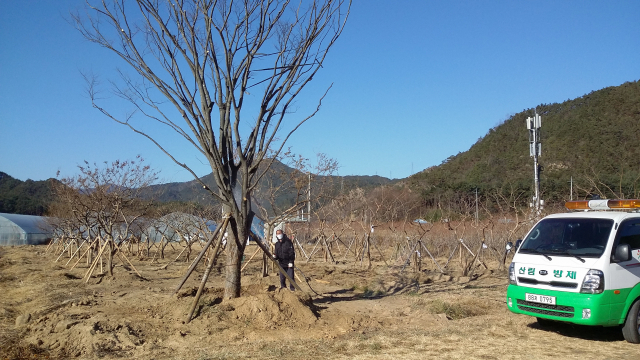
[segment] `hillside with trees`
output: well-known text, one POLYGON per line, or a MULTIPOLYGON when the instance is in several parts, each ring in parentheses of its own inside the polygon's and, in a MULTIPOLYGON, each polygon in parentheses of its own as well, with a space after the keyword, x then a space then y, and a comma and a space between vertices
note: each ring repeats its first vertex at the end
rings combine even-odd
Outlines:
MULTIPOLYGON (((201 184, 194 180, 185 182, 174 182, 150 186, 150 192, 159 202, 190 202, 207 203, 213 200, 203 188, 201 184)), ((391 180, 387 178, 379 176, 362 176, 352 175, 348 176, 330 175, 322 175, 314 177, 312 181, 312 187, 317 187, 319 182, 331 182, 333 194, 359 188, 370 190, 382 185, 387 185, 398 182, 400 180, 391 180)), ((267 193, 269 186, 279 186, 286 179, 292 178, 292 174, 300 171, 293 167, 278 161, 274 161, 269 172, 274 183, 270 185, 264 180, 260 186, 259 193, 267 193)), ((215 182, 211 173, 202 177, 201 180, 211 188, 215 188, 215 182)), ((283 193, 278 203, 286 203, 287 196, 283 193)))
POLYGON ((31 215, 44 215, 47 211, 49 205, 52 200, 51 181, 56 181, 53 179, 38 181, 29 180, 23 181, 14 178, 4 172, 0 172, 0 213, 13 213, 31 215))
MULTIPOLYGON (((23 181, 16 179, 5 173, 0 172, 0 212, 34 215, 45 215, 50 208, 53 200, 51 182, 60 183, 55 179, 40 181, 27 180, 23 181)), ((148 200, 153 200, 156 207, 163 208, 160 212, 173 211, 188 211, 185 209, 216 206, 220 205, 202 186, 199 182, 194 180, 183 182, 174 182, 150 185, 144 191, 140 192, 141 196, 148 200)), ((296 195, 291 182, 297 179, 305 183, 300 186, 307 187, 306 174, 295 168, 275 160, 271 169, 264 178, 254 196, 260 202, 266 206, 286 207, 295 201, 296 195), (272 196, 272 190, 278 188, 271 205, 268 198, 272 196), (282 184, 286 182, 290 183, 286 187, 282 184)), ((369 192, 378 187, 399 182, 379 176, 353 176, 319 175, 313 177, 311 182, 312 192, 323 190, 323 196, 335 196, 359 188, 369 192)), ((200 179, 211 188, 215 188, 215 182, 211 174, 207 174, 200 179)))
MULTIPOLYGON (((541 191, 543 199, 551 206, 570 199, 571 179, 573 179, 573 199, 586 198, 597 195, 603 198, 631 198, 640 196, 640 148, 636 145, 640 137, 640 82, 634 81, 592 92, 581 97, 560 103, 537 105, 537 111, 542 117, 541 191)), ((525 122, 526 118, 534 115, 534 109, 527 109, 510 117, 501 124, 491 129, 467 151, 459 153, 444 160, 441 165, 429 168, 409 178, 411 186, 420 190, 426 205, 430 207, 473 202, 476 189, 483 200, 502 198, 526 206, 533 192, 533 162, 529 154, 529 134, 525 122)))

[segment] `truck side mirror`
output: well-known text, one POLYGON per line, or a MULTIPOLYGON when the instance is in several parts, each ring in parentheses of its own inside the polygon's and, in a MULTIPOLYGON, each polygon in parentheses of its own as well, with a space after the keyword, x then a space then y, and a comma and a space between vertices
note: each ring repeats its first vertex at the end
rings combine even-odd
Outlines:
POLYGON ((621 244, 616 247, 614 255, 614 261, 617 262, 622 262, 627 261, 631 259, 631 253, 630 248, 628 244, 621 244))
POLYGON ((517 251, 522 243, 523 240, 522 239, 518 239, 517 241, 516 239, 515 247, 515 251, 517 251))
POLYGON ((512 242, 508 242, 505 247, 505 248, 507 252, 511 250, 513 246, 513 243, 512 242))

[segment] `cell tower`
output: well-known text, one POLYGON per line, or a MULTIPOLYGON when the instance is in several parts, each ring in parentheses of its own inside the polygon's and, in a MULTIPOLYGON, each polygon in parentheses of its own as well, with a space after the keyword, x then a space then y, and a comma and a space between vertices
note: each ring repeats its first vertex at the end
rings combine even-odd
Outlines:
POLYGON ((535 193, 533 197, 533 202, 529 205, 536 210, 536 214, 538 214, 544 205, 544 201, 540 197, 540 167, 538 159, 541 155, 541 138, 540 134, 541 122, 541 117, 538 115, 536 110, 534 117, 528 117, 526 120, 527 128, 529 132, 530 156, 534 158, 534 185, 535 193))

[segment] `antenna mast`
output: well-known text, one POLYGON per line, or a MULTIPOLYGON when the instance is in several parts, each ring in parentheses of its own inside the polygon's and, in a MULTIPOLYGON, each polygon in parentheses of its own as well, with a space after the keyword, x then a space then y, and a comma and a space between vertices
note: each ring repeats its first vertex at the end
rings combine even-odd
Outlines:
POLYGON ((526 120, 527 128, 529 131, 530 156, 534 158, 534 188, 535 193, 533 197, 533 202, 529 205, 535 210, 536 214, 539 214, 543 206, 544 202, 540 197, 540 178, 539 174, 541 169, 538 160, 541 155, 541 138, 540 134, 541 120, 541 116, 537 114, 537 110, 536 108, 534 117, 528 117, 526 120))

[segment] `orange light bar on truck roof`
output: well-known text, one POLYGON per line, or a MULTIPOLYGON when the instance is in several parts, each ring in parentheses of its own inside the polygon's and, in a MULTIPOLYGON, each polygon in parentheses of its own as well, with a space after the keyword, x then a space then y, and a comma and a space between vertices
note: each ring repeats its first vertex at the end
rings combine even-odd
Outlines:
POLYGON ((630 199, 628 200, 591 200, 569 201, 565 203, 565 207, 570 210, 601 210, 624 209, 640 209, 640 200, 636 199, 630 199))

